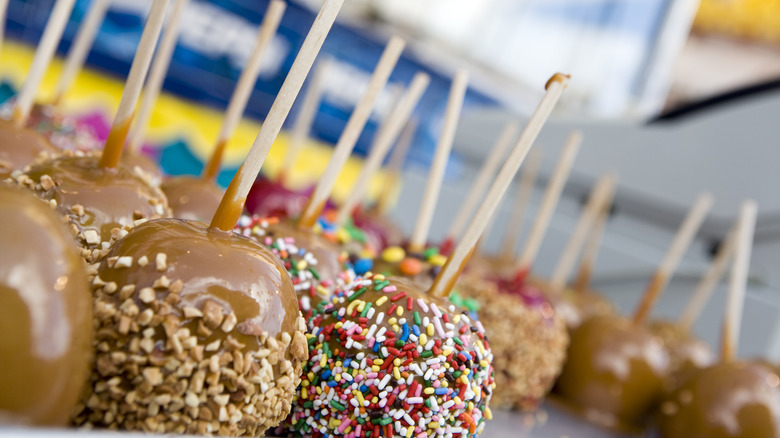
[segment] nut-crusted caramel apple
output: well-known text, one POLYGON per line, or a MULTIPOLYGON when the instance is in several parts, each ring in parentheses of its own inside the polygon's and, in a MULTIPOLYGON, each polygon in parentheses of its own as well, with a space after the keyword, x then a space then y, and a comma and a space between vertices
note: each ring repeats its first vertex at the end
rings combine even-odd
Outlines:
POLYGON ((0 180, 8 178, 12 172, 19 170, 20 171, 33 162, 39 155, 44 154, 54 155, 60 151, 43 136, 34 130, 27 128, 19 128, 11 121, 0 119, 0 180))
POLYGON ((518 285, 510 283, 504 284, 503 290, 499 288, 498 282, 486 280, 466 272, 454 286, 460 295, 474 299, 479 303, 479 318, 489 336, 494 357, 496 388, 492 401, 497 406, 528 411, 536 409, 552 387, 563 366, 569 341, 565 323, 557 314, 552 305, 539 290, 527 284, 518 285))
POLYGON ((0 217, 4 218, 0 231, 0 363, 0 424, 19 424, 57 426, 65 425, 87 378, 92 338, 92 305, 89 286, 82 261, 68 231, 54 211, 30 193, 11 186, 0 184, 0 217))
POLYGON ((160 186, 163 180, 163 175, 159 164, 141 152, 127 150, 123 152, 121 159, 121 163, 125 166, 137 172, 148 176, 153 186, 157 187, 160 186))
POLYGON ((274 255, 252 239, 210 228, 203 222, 161 219, 143 223, 115 243, 94 270, 92 283, 95 300, 96 355, 92 374, 75 420, 75 424, 162 433, 186 433, 257 436, 269 427, 277 425, 288 413, 307 353, 304 320, 300 315, 290 277, 274 255))
POLYGON ((67 218, 78 244, 88 250, 84 254, 88 261, 93 261, 96 256, 91 250, 100 249, 112 239, 112 230, 128 226, 141 219, 151 219, 170 216, 167 200, 164 194, 157 188, 152 185, 145 174, 122 165, 112 168, 99 167, 98 156, 92 154, 66 153, 55 158, 42 161, 31 166, 22 174, 16 177, 17 183, 30 189, 41 198, 50 202, 63 215, 67 218))
POLYGON ((569 405, 591 421, 609 427, 632 430, 642 427, 644 423, 663 395, 664 383, 668 375, 669 357, 661 341, 648 330, 626 318, 618 316, 598 316, 588 320, 572 331, 567 359, 557 383, 556 391, 569 405))
POLYGON ((661 436, 665 438, 775 438, 780 436, 780 377, 775 370, 760 363, 734 361, 710 366, 700 371, 672 394, 661 404, 658 423, 661 436))
POLYGON ((190 176, 176 176, 163 181, 160 187, 165 194, 171 208, 173 217, 181 219, 207 221, 211 219, 219 206, 223 193, 212 181, 190 176))
POLYGON ((477 436, 491 415, 488 405, 495 386, 493 380, 492 355, 483 327, 464 310, 445 299, 432 297, 406 279, 373 275, 351 282, 326 305, 320 308, 312 323, 313 333, 309 335, 309 355, 292 413, 279 432, 303 436, 382 436, 389 437, 418 435, 437 436, 477 436))

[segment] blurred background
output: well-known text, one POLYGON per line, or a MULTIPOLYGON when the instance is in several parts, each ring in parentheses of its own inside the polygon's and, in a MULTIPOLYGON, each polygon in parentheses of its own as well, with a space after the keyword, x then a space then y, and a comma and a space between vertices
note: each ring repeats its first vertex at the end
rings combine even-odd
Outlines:
MULTIPOLYGON (((364 156, 378 125, 416 71, 428 71, 433 81, 416 112, 418 127, 407 159, 404 187, 393 216, 407 231, 413 224, 438 133, 451 77, 458 67, 471 71, 470 86, 444 188, 434 220, 433 240, 441 238, 499 132, 508 121, 524 122, 542 94, 545 81, 556 71, 571 73, 572 82, 535 148, 543 154, 541 172, 523 226, 527 229, 567 134, 574 128, 583 130, 585 140, 534 269, 541 276, 549 275, 573 227, 585 197, 597 178, 612 169, 620 174, 620 184, 595 273, 594 287, 607 293, 625 312, 632 308, 691 203, 702 190, 714 193, 716 204, 656 312, 661 316, 676 317, 736 215, 740 201, 749 196, 757 200, 760 208, 740 353, 780 359, 780 96, 780 2, 762 0, 348 0, 338 22, 327 39, 318 62, 328 61, 324 90, 307 149, 292 180, 301 186, 315 180, 324 167, 329 148, 337 139, 389 36, 400 33, 409 43, 355 150, 364 156)), ((155 110, 145 149, 170 174, 198 173, 211 148, 221 116, 250 49, 267 4, 266 0, 192 0, 183 19, 183 28, 165 85, 166 92, 155 110)), ((151 0, 114 0, 89 58, 87 70, 67 97, 66 108, 94 123, 99 134, 111 120, 151 0)), ((243 159, 289 68, 320 4, 319 0, 290 2, 248 106, 246 118, 229 147, 221 182, 225 184, 243 159)), ((5 99, 20 85, 54 0, 10 0, 1 66, 5 99)), ((697 333, 712 343, 717 340, 726 287, 721 287, 696 327, 697 333)), ((90 0, 78 0, 59 50, 66 54, 90 0)), ((508 218, 509 206, 503 204, 484 250, 497 250, 508 218)), ((342 176, 337 197, 349 188, 361 161, 356 157, 342 176)), ((273 149, 265 168, 273 174, 283 155, 283 145, 273 149)), ((58 70, 55 64, 46 82, 50 88, 58 70)))

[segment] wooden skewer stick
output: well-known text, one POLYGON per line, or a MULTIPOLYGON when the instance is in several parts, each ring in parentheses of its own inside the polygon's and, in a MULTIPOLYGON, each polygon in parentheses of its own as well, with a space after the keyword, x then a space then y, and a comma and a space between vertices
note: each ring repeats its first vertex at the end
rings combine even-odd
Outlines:
POLYGON ((445 112, 444 122, 430 170, 428 180, 416 222, 409 243, 409 252, 422 252, 425 248, 429 231, 453 142, 456 129, 466 92, 468 80, 468 72, 460 70, 454 75, 445 112))
POLYGON ((520 182, 519 182, 506 229, 500 256, 504 260, 510 261, 514 260, 516 250, 525 220, 526 210, 533 191, 541 162, 541 153, 537 150, 531 150, 528 155, 521 170, 520 182))
POLYGON ((735 250, 738 231, 738 223, 728 232, 728 234, 718 250, 717 254, 697 286, 687 306, 681 316, 678 322, 678 326, 685 331, 690 331, 693 325, 723 276, 726 270, 735 250))
POLYGON ((517 143, 501 168, 494 182, 487 193, 473 220, 458 243, 431 287, 428 293, 434 296, 443 297, 448 296, 469 258, 477 241, 484 232, 490 218, 494 213, 503 195, 507 190, 517 172, 569 81, 569 76, 558 73, 549 80, 546 85, 546 92, 519 138, 517 143))
POLYGON ((283 182, 290 173, 309 135, 323 96, 323 88, 325 77, 330 61, 328 60, 321 60, 315 67, 309 84, 296 119, 292 128, 289 141, 277 180, 283 182))
POLYGON ((75 0, 58 0, 54 6, 36 51, 31 65, 17 98, 13 111, 12 117, 15 124, 18 128, 25 126, 32 108, 36 94, 45 73, 53 57, 73 8, 75 0))
POLYGON ((377 134, 371 147, 370 152, 354 184, 351 192, 340 208, 336 221, 336 226, 342 226, 347 222, 353 211, 365 196, 371 179, 377 172, 385 157, 406 123, 430 82, 430 77, 424 73, 417 73, 403 96, 387 118, 386 122, 377 134))
POLYGON ((106 14, 109 4, 109 0, 92 0, 89 9, 80 26, 73 43, 68 53, 63 70, 56 85, 53 101, 54 105, 59 105, 63 97, 72 85, 78 73, 82 68, 106 14))
POLYGON ((746 290, 757 212, 757 204, 752 200, 745 200, 741 206, 739 220, 739 228, 737 240, 735 257, 730 276, 729 292, 725 318, 723 327, 721 359, 724 363, 735 359, 737 352, 744 301, 746 290))
POLYGON ((129 150, 136 153, 141 147, 142 141, 150 120, 154 106, 161 92, 176 45, 180 31, 181 18, 189 0, 174 0, 174 4, 161 38, 148 75, 136 116, 128 135, 129 150))
POLYGON ((165 13, 169 0, 156 0, 152 5, 135 55, 132 63, 119 105, 109 132, 99 163, 99 167, 110 168, 118 167, 128 132, 133 120, 136 105, 146 77, 164 21, 165 13))
POLYGON ((7 11, 9 0, 0 0, 0 49, 4 41, 5 31, 5 26, 7 11))
POLYGON ((394 207, 397 202, 400 191, 403 164, 413 142, 417 127, 417 119, 412 118, 406 125, 402 132, 390 157, 389 162, 385 169, 386 181, 377 199, 376 208, 380 215, 387 215, 394 207))
POLYGON ((377 97, 386 84, 405 46, 405 41, 399 37, 393 36, 389 41, 373 73, 365 92, 356 106, 345 127, 339 139, 326 169, 315 188, 299 220, 298 226, 308 228, 313 227, 320 215, 339 174, 352 151, 369 117, 377 97))
POLYGON ((601 210, 590 233, 581 258, 578 272, 572 285, 573 289, 578 292, 587 291, 601 245, 601 241, 615 196, 615 192, 613 191, 601 210))
POLYGON ((562 292, 566 285, 567 280, 573 270, 576 259, 582 248, 588 234, 599 214, 609 200, 616 184, 617 178, 616 173, 609 173, 600 178, 592 190, 587 203, 582 212, 578 220, 567 244, 551 277, 550 284, 551 289, 557 293, 562 292))
POLYGON ((460 236, 471 218, 478 205, 478 201, 487 188, 491 178, 496 172, 498 168, 517 135, 519 131, 519 125, 515 122, 508 122, 495 142, 491 151, 482 166, 458 212, 455 216, 448 231, 445 236, 445 240, 455 240, 460 236))
POLYGON ((517 271, 521 276, 529 272, 541 246, 544 237, 548 228, 554 211, 557 205, 582 141, 582 133, 574 130, 569 136, 563 151, 546 190, 541 204, 522 253, 517 263, 517 271))
POLYGON ((307 35, 295 60, 246 158, 229 185, 211 222, 211 227, 225 231, 232 231, 243 209, 248 194, 275 139, 278 135, 287 116, 326 37, 336 18, 344 0, 325 0, 307 35))
POLYGON ((671 276, 676 269, 682 257, 692 241, 710 209, 713 203, 713 196, 706 192, 701 194, 681 225, 675 237, 664 258, 651 279, 646 288, 641 301, 634 314, 633 321, 637 324, 643 324, 647 319, 655 303, 667 285, 671 276))
POLYGON ((287 4, 282 0, 272 0, 267 9, 259 30, 256 43, 242 72, 227 108, 217 139, 215 148, 204 168, 202 176, 203 180, 213 180, 217 175, 221 166, 223 156, 228 142, 233 135, 238 124, 241 119, 253 90, 261 69, 263 56, 278 29, 281 19, 287 4))

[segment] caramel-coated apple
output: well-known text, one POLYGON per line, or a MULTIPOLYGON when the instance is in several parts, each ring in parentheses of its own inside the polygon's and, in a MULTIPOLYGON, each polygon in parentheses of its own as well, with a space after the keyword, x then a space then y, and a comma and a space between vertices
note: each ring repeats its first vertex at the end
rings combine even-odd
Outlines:
POLYGON ((642 428, 651 412, 655 409, 664 392, 664 385, 669 369, 669 356, 660 340, 647 329, 622 316, 612 315, 591 318, 572 331, 567 358, 556 386, 556 391, 565 402, 589 420, 607 427, 626 430, 634 430, 642 428))
POLYGON ((115 242, 95 270, 92 283, 95 302, 96 355, 91 376, 75 419, 75 424, 161 433, 186 433, 257 436, 287 416, 307 353, 304 321, 300 314, 290 277, 274 254, 253 240, 233 233, 210 228, 202 222, 173 219, 160 219, 143 223, 115 242))
POLYGON ((43 136, 34 130, 24 127, 20 128, 16 126, 14 122, 6 120, 0 120, 0 180, 8 178, 12 172, 22 170, 42 154, 56 155, 60 151, 43 136))
POLYGON ((83 263, 68 231, 56 213, 45 203, 28 192, 0 183, 0 248, 0 362, 0 424, 59 426, 66 425, 88 375, 92 333, 92 300, 83 263))
POLYGON ((211 219, 216 211, 221 201, 223 193, 212 181, 197 177, 187 176, 176 176, 163 181, 160 187, 167 197, 173 217, 181 219, 207 221, 211 219))
POLYGON ((716 357, 708 344, 689 331, 683 329, 677 324, 671 321, 655 320, 648 323, 648 329, 662 341, 669 354, 669 386, 670 390, 683 382, 695 371, 716 363, 716 357))

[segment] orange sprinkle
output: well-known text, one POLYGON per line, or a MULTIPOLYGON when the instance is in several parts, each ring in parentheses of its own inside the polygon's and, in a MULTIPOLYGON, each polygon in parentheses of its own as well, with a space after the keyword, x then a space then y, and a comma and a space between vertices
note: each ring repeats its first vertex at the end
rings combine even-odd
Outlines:
POLYGON ((413 276, 419 274, 422 269, 422 265, 420 261, 414 258, 406 258, 400 263, 399 268, 402 274, 409 276, 413 276))

